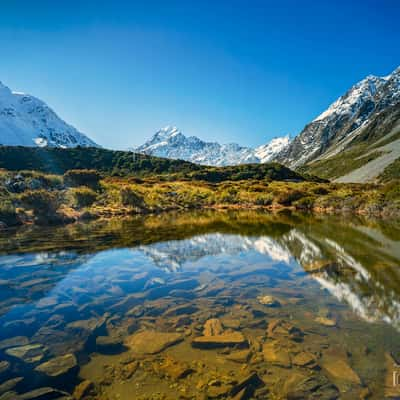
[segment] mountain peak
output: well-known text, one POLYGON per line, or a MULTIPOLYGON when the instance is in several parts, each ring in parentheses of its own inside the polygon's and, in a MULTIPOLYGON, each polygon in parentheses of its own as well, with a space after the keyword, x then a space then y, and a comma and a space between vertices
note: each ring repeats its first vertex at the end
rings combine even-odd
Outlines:
POLYGON ((302 131, 282 153, 275 159, 292 168, 300 166, 314 160, 321 159, 328 150, 334 148, 339 152, 348 145, 351 135, 358 135, 361 129, 366 126, 384 110, 400 103, 400 66, 389 75, 384 77, 370 75, 354 85, 344 94, 334 102, 322 113, 310 123, 306 125, 302 131))
POLYGON ((60 118, 45 102, 31 95, 19 92, 14 92, 0 81, 0 145, 9 145, 36 146, 71 147, 80 146, 87 147, 98 146, 93 141, 60 118))
POLYGON ((162 157, 187 160, 198 164, 218 166, 234 165, 238 164, 267 162, 271 160, 275 154, 287 146, 290 140, 289 136, 282 138, 276 138, 270 143, 255 149, 242 146, 236 143, 221 144, 214 142, 206 142, 195 136, 185 136, 176 126, 166 126, 155 133, 151 139, 134 150, 147 154, 162 157))

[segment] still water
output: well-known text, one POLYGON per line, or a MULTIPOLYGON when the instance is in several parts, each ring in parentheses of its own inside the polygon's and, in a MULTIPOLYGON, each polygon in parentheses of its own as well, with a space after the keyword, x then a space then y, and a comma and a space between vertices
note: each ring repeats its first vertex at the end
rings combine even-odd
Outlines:
POLYGON ((400 370, 395 361, 400 354, 400 223, 335 217, 249 212, 168 214, 131 219, 119 219, 53 228, 27 228, 0 233, 0 399, 215 399, 367 399, 400 398, 400 370))

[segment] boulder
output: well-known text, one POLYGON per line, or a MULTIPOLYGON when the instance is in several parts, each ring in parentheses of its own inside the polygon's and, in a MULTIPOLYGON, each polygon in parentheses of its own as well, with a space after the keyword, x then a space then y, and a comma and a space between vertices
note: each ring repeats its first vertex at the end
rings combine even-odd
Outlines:
POLYGON ((202 336, 194 338, 192 342, 192 347, 203 348, 212 348, 236 346, 242 346, 247 344, 246 338, 239 332, 233 332, 229 333, 225 331, 223 334, 211 336, 202 336))
POLYGON ((323 356, 321 365, 325 372, 332 378, 334 382, 341 386, 340 383, 348 384, 361 385, 361 381, 358 375, 351 367, 345 357, 337 356, 330 356, 323 356))
POLYGON ((23 336, 17 336, 10 338, 0 341, 0 349, 6 349, 11 347, 15 347, 22 346, 29 344, 29 340, 27 337, 23 336))
POLYGON ((260 304, 270 307, 280 307, 281 305, 280 301, 274 297, 273 296, 265 295, 263 296, 258 296, 257 299, 260 304))
POLYGON ((155 354, 159 353, 168 347, 178 343, 183 340, 183 336, 178 333, 160 332, 149 330, 145 330, 130 336, 126 338, 124 344, 131 349, 134 353, 141 354, 155 354))
POLYGON ((33 363, 41 361, 45 355, 47 351, 46 347, 40 344, 30 344, 22 346, 9 348, 5 351, 9 355, 20 359, 28 363, 33 363))
POLYGON ((265 361, 278 366, 287 368, 291 368, 291 358, 287 350, 281 346, 276 342, 269 342, 264 344, 263 349, 263 355, 265 361))
POLYGON ((122 347, 122 341, 120 337, 108 336, 98 336, 96 339, 96 345, 99 352, 109 353, 112 352, 119 351, 122 347))
POLYGON ((84 380, 74 388, 73 397, 76 400, 80 400, 84 398, 87 395, 94 391, 94 386, 92 382, 88 380, 84 380))
POLYGON ((284 338, 295 341, 302 341, 304 335, 302 331, 289 322, 280 319, 276 319, 269 322, 267 332, 267 336, 274 339, 279 338, 284 338))
POLYGON ((10 367, 10 363, 7 361, 0 361, 0 374, 4 373, 4 372, 8 371, 9 367, 10 367))
POLYGON ((67 354, 67 355, 56 357, 46 362, 41 364, 34 369, 39 372, 40 372, 52 377, 57 377, 68 373, 73 368, 77 367, 77 362, 76 357, 72 354, 67 354))
POLYGON ((320 316, 315 319, 315 321, 324 326, 331 327, 335 327, 337 323, 335 319, 324 317, 320 316))
POLYGON ((60 399, 68 399, 72 400, 71 396, 67 393, 50 387, 43 387, 25 393, 20 395, 19 395, 21 400, 39 400, 60 399))
POLYGON ((23 379, 23 377, 15 377, 17 378, 10 379, 0 384, 0 394, 2 394, 10 391, 16 387, 18 383, 22 381, 23 379))
POLYGON ((235 351, 227 355, 226 358, 228 360, 239 363, 246 363, 249 359, 251 355, 251 351, 247 349, 244 350, 236 351, 235 351))
POLYGON ((214 336, 222 334, 222 333, 224 329, 222 324, 220 320, 216 318, 214 318, 206 321, 204 325, 203 335, 206 336, 214 336))
POLYGON ((241 379, 238 383, 234 385, 230 392, 230 396, 238 396, 240 392, 242 397, 234 397, 240 399, 244 399, 250 397, 254 393, 255 389, 264 385, 264 383, 258 375, 257 373, 251 373, 251 374, 241 379))
POLYGON ((285 381, 281 390, 281 394, 283 394, 285 399, 292 400, 335 400, 339 397, 339 393, 336 387, 329 382, 326 377, 321 374, 309 375, 304 372, 294 371, 285 381))
POLYGON ((293 364, 302 367, 314 368, 317 364, 316 363, 316 359, 315 355, 309 352, 302 351, 295 356, 294 356, 292 360, 293 364))
POLYGON ((185 378, 189 375, 195 371, 187 364, 183 362, 178 361, 171 358, 168 358, 157 367, 157 371, 161 372, 169 377, 174 380, 179 380, 185 378))

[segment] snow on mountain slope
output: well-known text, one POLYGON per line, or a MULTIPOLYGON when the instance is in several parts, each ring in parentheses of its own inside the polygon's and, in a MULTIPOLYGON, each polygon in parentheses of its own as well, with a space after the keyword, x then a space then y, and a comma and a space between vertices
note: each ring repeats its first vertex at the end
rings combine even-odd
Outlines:
POLYGON ((70 125, 65 122, 45 103, 36 97, 26 94, 12 91, 0 82, 0 145, 45 146, 59 147, 94 146, 99 147, 93 141, 70 125))
POLYGON ((369 123, 370 120, 386 109, 400 103, 400 67, 385 77, 368 76, 351 88, 325 111, 305 127, 301 133, 273 159, 292 168, 298 167, 320 158, 332 149, 332 146, 338 146, 346 140, 351 133, 369 123))
POLYGON ((286 136, 275 138, 268 143, 264 145, 260 146, 255 149, 255 154, 262 164, 270 161, 274 158, 274 156, 278 154, 282 151, 289 145, 290 141, 290 136, 286 134, 286 136))
POLYGON ((279 138, 274 139, 271 143, 260 147, 256 149, 241 146, 235 143, 225 144, 222 145, 215 142, 206 142, 194 136, 187 137, 175 127, 168 126, 158 131, 150 140, 134 150, 139 152, 154 156, 185 160, 200 164, 218 166, 235 165, 239 164, 267 162, 272 158, 275 152, 280 151, 290 141, 289 137, 279 138))

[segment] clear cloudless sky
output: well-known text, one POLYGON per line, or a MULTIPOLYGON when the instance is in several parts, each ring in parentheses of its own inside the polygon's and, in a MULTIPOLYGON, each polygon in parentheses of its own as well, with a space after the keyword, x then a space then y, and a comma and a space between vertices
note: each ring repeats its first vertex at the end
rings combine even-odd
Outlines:
POLYGON ((14 90, 30 93, 44 100, 64 119, 105 147, 126 148, 141 144, 159 128, 166 125, 176 125, 186 134, 223 143, 230 142, 253 146, 263 144, 275 136, 289 133, 294 135, 352 85, 369 74, 386 75, 400 64, 400 0, 278 0, 163 0, 137 1, 13 0, 0 2, 0 80, 14 90))

